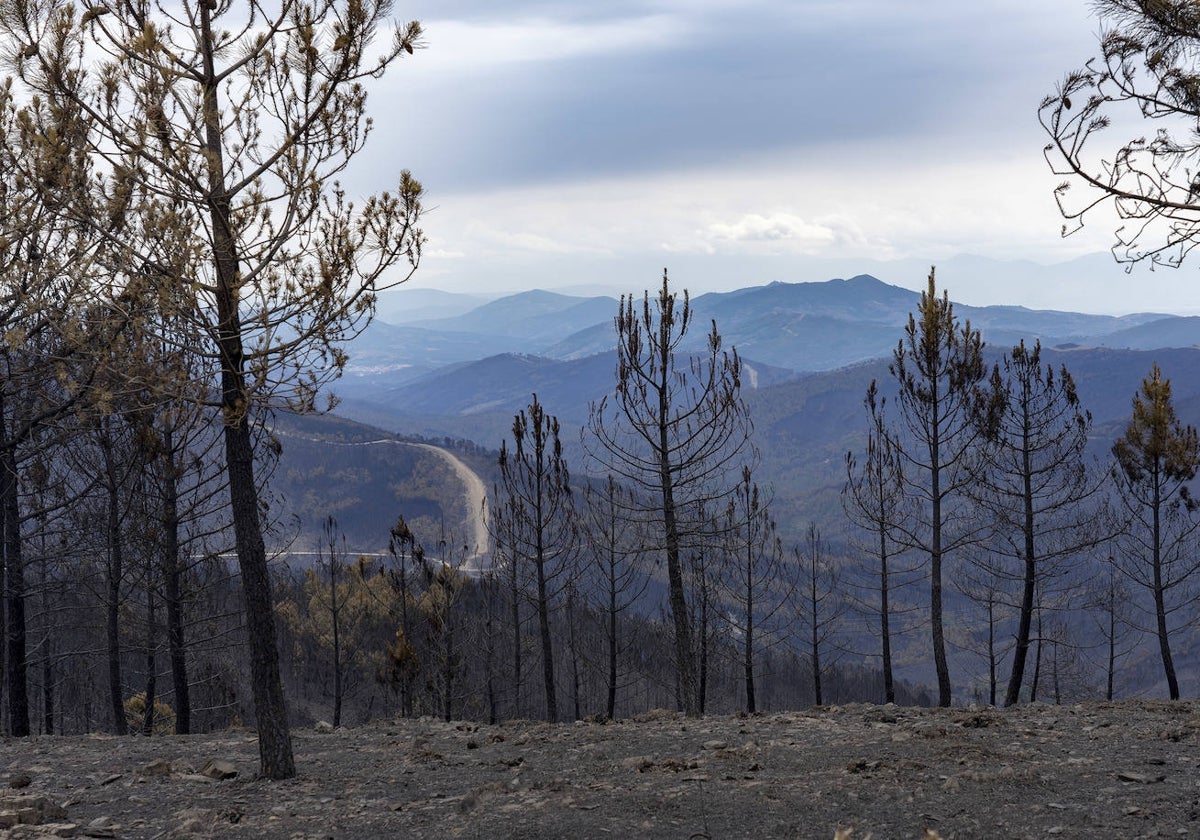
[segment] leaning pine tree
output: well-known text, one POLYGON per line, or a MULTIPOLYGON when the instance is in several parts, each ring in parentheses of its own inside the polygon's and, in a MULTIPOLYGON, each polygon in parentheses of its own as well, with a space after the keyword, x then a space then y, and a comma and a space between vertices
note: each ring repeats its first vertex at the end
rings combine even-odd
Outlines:
MULTIPOLYGON (((395 192, 373 196, 356 208, 334 180, 364 144, 370 129, 363 83, 415 48, 422 31, 417 23, 398 26, 390 44, 373 44, 391 9, 389 0, 323 0, 319 2, 206 0, 194 3, 94 0, 82 8, 68 0, 0 5, 0 52, 53 114, 74 113, 94 131, 92 150, 109 173, 101 212, 75 213, 79 225, 101 227, 112 249, 122 249, 125 272, 183 288, 187 303, 177 306, 179 295, 163 294, 158 301, 201 329, 224 426, 225 462, 243 593, 262 774, 279 780, 295 774, 278 658, 270 581, 260 513, 252 435, 255 410, 269 399, 303 410, 314 408, 318 388, 339 374, 347 359, 339 345, 366 325, 383 272, 400 262, 414 269, 423 240, 416 226, 421 186, 405 171, 395 192), (181 231, 191 232, 185 247, 196 256, 193 273, 179 275, 156 267, 174 264, 181 231)), ((61 210, 71 214, 74 203, 64 195, 61 210)))

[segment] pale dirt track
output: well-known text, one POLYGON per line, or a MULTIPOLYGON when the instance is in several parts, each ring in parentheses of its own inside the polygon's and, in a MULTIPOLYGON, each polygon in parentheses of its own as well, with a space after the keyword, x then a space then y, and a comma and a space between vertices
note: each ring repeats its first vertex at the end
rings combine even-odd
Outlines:
POLYGON ((471 533, 467 542, 470 551, 467 558, 467 568, 474 568, 479 557, 487 552, 489 538, 488 533, 485 506, 487 495, 486 487, 478 475, 450 451, 433 445, 390 439, 381 439, 369 441, 343 441, 306 437, 305 439, 330 446, 353 447, 376 446, 399 446, 419 448, 430 452, 441 458, 453 469, 463 486, 471 533))
POLYGON ((411 443, 406 445, 418 447, 431 451, 446 460, 455 471, 463 485, 466 497, 466 502, 472 525, 473 539, 467 543, 471 549, 470 560, 475 560, 482 554, 486 553, 489 539, 487 527, 485 507, 487 495, 486 488, 480 477, 456 456, 447 450, 432 445, 411 443))

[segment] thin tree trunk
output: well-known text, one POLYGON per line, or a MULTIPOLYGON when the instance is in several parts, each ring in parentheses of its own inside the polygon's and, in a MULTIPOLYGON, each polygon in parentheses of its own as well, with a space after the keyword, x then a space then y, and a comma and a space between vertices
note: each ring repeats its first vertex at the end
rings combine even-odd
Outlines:
POLYGON ((121 533, 119 484, 110 441, 105 430, 101 430, 102 439, 101 443, 106 477, 107 509, 106 537, 107 553, 106 643, 107 650, 108 694, 114 732, 119 735, 128 734, 128 728, 124 708, 119 616, 120 606, 120 589, 123 576, 123 557, 124 547, 121 533))
POLYGON ((1037 570, 1035 550, 1032 475, 1032 468, 1028 441, 1023 448, 1023 478, 1024 522, 1023 527, 1025 563, 1024 582, 1018 630, 1011 673, 1006 692, 1005 706, 1011 706, 1019 702, 1029 644, 1037 570))
POLYGON ((615 705, 618 673, 617 664, 618 653, 617 649, 618 635, 617 619, 618 615, 617 604, 616 582, 614 572, 613 559, 610 554, 609 575, 609 598, 608 621, 608 680, 606 710, 606 715, 609 720, 615 719, 615 705))
POLYGON ((179 539, 178 493, 172 431, 168 423, 163 435, 164 461, 163 498, 162 516, 163 522, 163 562, 164 604, 166 611, 168 651, 171 666, 172 688, 176 717, 176 733, 182 735, 191 734, 191 710, 181 586, 182 568, 179 539))
POLYGON ((881 528, 880 533, 880 575, 881 599, 880 618, 884 687, 884 703, 895 703, 895 693, 890 633, 889 583, 887 541, 886 532, 881 528))
POLYGON ((1043 624, 1040 599, 1038 599, 1036 616, 1037 634, 1035 653, 1035 661, 1034 672, 1030 688, 1030 704, 1037 701, 1043 655, 1043 624))
POLYGON ((453 627, 450 614, 450 597, 448 593, 445 607, 444 624, 444 638, 445 642, 443 668, 444 721, 448 723, 452 720, 453 655, 453 627))
POLYGON ((1059 666, 1059 644, 1056 640, 1053 644, 1052 673, 1052 680, 1054 695, 1055 705, 1061 705, 1062 698, 1061 693, 1060 675, 1059 666))
MULTIPOLYGON (((10 637, 9 612, 8 605, 11 591, 8 572, 7 549, 3 533, 0 533, 0 560, 3 560, 3 566, 0 570, 0 589, 2 593, 0 600, 0 628, 5 636, 0 647, 0 734, 12 735, 11 728, 7 725, 11 719, 10 693, 9 688, 13 683, 12 676, 9 670, 10 657, 9 653, 10 637)), ((4 476, 0 473, 0 532, 6 533, 4 526, 5 517, 3 513, 2 498, 6 492, 4 476)), ((4 420, 0 412, 0 436, 3 436, 4 420)))
POLYGON ((746 624, 744 641, 743 660, 745 687, 748 713, 753 714, 757 711, 754 679, 753 656, 753 634, 754 630, 753 619, 754 611, 753 588, 753 563, 752 548, 747 541, 746 590, 746 624))
MULTIPOLYGON (((1106 701, 1112 702, 1114 694, 1114 686, 1116 638, 1116 604, 1115 592, 1110 588, 1109 597, 1109 623, 1107 669, 1106 694, 1106 701)), ((1110 576, 1110 586, 1112 586, 1112 581, 1110 576)), ((1110 571, 1111 576, 1114 572, 1110 571)))
POLYGON ((547 710, 547 720, 553 723, 558 722, 558 715, 554 671, 552 643, 549 621, 549 610, 544 562, 541 556, 541 533, 539 528, 538 538, 537 579, 538 609, 539 627, 542 651, 544 684, 547 710))
POLYGON ((55 735, 55 723, 54 719, 55 709, 54 699, 53 664, 49 649, 46 654, 43 658, 41 671, 43 692, 43 729, 46 735, 55 735))
POLYGON ((708 609, 709 608, 707 577, 703 569, 701 573, 700 618, 698 633, 698 638, 700 647, 699 654, 698 715, 702 716, 706 713, 709 662, 708 609))
POLYGON ((510 589, 513 644, 513 717, 519 719, 521 715, 522 661, 522 652, 520 618, 520 595, 517 568, 515 558, 510 558, 510 589))
POLYGON ((997 663, 995 639, 995 604, 994 597, 989 593, 988 608, 988 651, 989 673, 989 705, 996 706, 997 694, 997 663))
POLYGON ((3 541, 5 568, 6 667, 5 671, 8 694, 9 731, 13 737, 26 737, 31 734, 28 702, 24 567, 22 552, 16 458, 7 434, 7 419, 0 401, 0 488, 4 530, 3 541))
MULTIPOLYGON (((408 575, 406 561, 403 553, 401 553, 400 585, 401 625, 406 643, 411 646, 413 643, 413 639, 408 610, 408 575)), ((402 675, 401 686, 401 715, 406 718, 411 718, 414 712, 412 678, 402 675)), ((405 549, 401 544, 401 552, 405 549)), ((412 650, 415 656, 415 646, 412 650)))
POLYGON ((815 555, 812 559, 811 574, 810 604, 811 614, 811 656, 814 697, 814 705, 823 706, 822 668, 820 655, 819 616, 817 563, 815 555))
POLYGON ((581 685, 577 642, 575 600, 574 590, 572 589, 568 596, 568 646, 571 659, 572 675, 573 720, 577 721, 582 719, 580 697, 581 685))
POLYGON ((1160 517, 1161 501, 1156 470, 1152 511, 1153 544, 1152 561, 1153 587, 1157 632, 1161 656, 1168 685, 1169 697, 1172 701, 1179 699, 1180 693, 1171 650, 1165 608, 1165 591, 1162 576, 1161 545, 1161 526, 1160 517))
POLYGON ((334 708, 332 725, 336 728, 341 725, 343 694, 342 664, 341 659, 339 608, 337 588, 337 575, 339 568, 339 562, 335 554, 335 549, 332 536, 330 542, 330 600, 334 688, 334 708))
POLYGON ((1031 555, 1027 552, 1025 564, 1024 582, 1018 629, 1011 673, 1006 692, 1004 706, 1012 706, 1019 702, 1027 656, 1030 645, 1036 579, 1035 575, 1036 567, 1031 555))
MULTIPOLYGON (((668 399, 668 382, 656 382, 659 397, 658 414, 658 440, 659 480, 664 518, 664 528, 669 590, 669 603, 674 625, 676 666, 681 699, 684 711, 689 717, 703 716, 703 699, 696 680, 692 633, 687 606, 680 555, 680 540, 674 496, 674 489, 668 454, 670 450, 669 428, 670 406, 668 399)), ((667 376, 670 369, 667 344, 663 335, 660 363, 663 378, 667 376)), ((668 327, 664 325, 660 328, 665 331, 668 327)))
POLYGON ((494 580, 485 580, 484 585, 488 587, 486 595, 486 603, 485 644, 484 650, 485 658, 484 662, 489 725, 496 725, 498 704, 495 686, 495 642, 493 633, 494 613, 494 580))
MULTIPOLYGON (((947 661, 943 620, 942 535, 942 516, 938 462, 939 450, 935 440, 930 448, 932 469, 931 476, 932 518, 931 560, 930 611, 932 644, 938 684, 938 704, 942 707, 951 706, 952 694, 947 661)), ((939 420, 935 414, 933 425, 939 420)))
POLYGON ((155 598, 152 587, 148 579, 146 592, 147 600, 147 610, 145 648, 145 659, 147 673, 145 691, 145 702, 142 729, 144 735, 149 736, 154 734, 156 689, 155 620, 155 598))

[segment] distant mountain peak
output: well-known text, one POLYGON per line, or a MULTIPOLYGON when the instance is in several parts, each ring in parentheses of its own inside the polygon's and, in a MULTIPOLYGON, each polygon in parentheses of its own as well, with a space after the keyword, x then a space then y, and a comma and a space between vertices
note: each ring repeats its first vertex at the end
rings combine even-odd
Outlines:
POLYGON ((872 275, 866 274, 860 274, 847 279, 836 279, 830 282, 843 283, 850 285, 880 287, 899 288, 886 283, 872 275))

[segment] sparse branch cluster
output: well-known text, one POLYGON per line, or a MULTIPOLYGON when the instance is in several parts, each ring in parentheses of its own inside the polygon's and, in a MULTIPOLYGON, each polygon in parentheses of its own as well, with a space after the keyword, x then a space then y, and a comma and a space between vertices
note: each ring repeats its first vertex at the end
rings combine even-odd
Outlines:
POLYGON ((1200 180, 1196 180, 1200 155, 1196 132, 1200 111, 1200 74, 1196 62, 1200 28, 1194 5, 1186 0, 1147 1, 1105 0, 1096 4, 1103 27, 1099 53, 1081 69, 1068 73, 1055 92, 1042 101, 1038 115, 1050 139, 1045 152, 1054 173, 1067 177, 1055 192, 1069 234, 1105 205, 1121 220, 1113 250, 1119 260, 1133 262, 1143 260, 1178 267, 1195 246, 1200 228, 1200 180), (1134 118, 1149 121, 1152 131, 1109 146, 1109 136, 1134 118))

